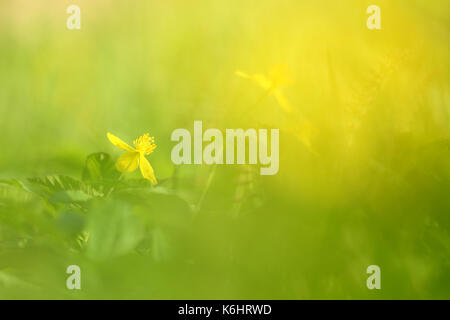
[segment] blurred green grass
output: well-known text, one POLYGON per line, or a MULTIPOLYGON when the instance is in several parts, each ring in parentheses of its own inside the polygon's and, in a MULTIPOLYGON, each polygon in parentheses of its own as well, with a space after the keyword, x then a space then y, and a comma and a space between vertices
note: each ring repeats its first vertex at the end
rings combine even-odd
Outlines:
POLYGON ((449 1, 377 1, 382 11, 382 31, 368 31, 365 24, 368 1, 236 1, 131 1, 123 2, 79 0, 83 23, 80 31, 68 31, 65 26, 67 1, 61 3, 0 0, 0 148, 0 298, 197 298, 262 299, 449 298, 450 242, 450 180, 449 1), (259 176, 246 166, 172 166, 170 132, 181 127, 191 129, 196 119, 203 120, 204 127, 229 128, 280 128, 280 172, 275 176, 259 176), (156 189, 139 181, 138 173, 129 175, 123 189, 106 198, 90 194, 91 190, 49 190, 26 179, 56 174, 80 179, 87 155, 106 151, 115 159, 121 154, 105 138, 109 130, 129 142, 146 131, 155 136, 158 148, 149 158, 161 183, 156 189), (271 96, 262 99, 263 89, 233 74, 238 69, 251 73, 266 73, 271 66, 281 63, 288 65, 296 82, 284 91, 298 113, 310 120, 318 132, 310 137, 315 155, 290 132, 291 122, 271 96), (78 263, 82 271, 82 291, 72 293, 65 288, 66 266, 78 263), (381 267, 382 291, 367 290, 365 268, 373 263, 381 267), (17 186, 11 179, 33 188, 32 193, 17 186), (81 193, 89 197, 81 201, 73 201, 81 193))

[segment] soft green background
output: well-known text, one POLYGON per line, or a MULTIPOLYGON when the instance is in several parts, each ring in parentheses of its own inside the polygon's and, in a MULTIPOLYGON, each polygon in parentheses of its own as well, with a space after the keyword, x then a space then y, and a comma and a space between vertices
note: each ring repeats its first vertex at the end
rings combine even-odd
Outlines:
MULTIPOLYGON (((212 1, 156 0, 100 1, 0 0, 0 298, 15 298, 286 299, 359 299, 450 298, 450 8, 448 0, 419 1, 243 0, 212 1), (203 120, 203 128, 280 128, 280 172, 274 176, 259 176, 257 168, 245 166, 182 166, 175 168, 170 159, 170 135, 175 128, 192 128, 194 120, 203 120), (86 157, 93 152, 108 152, 114 160, 122 153, 105 139, 108 130, 128 142, 146 132, 156 137, 157 149, 149 158, 161 183, 155 188, 139 180, 139 173, 128 174, 122 190, 105 197, 93 192, 85 176, 84 183, 64 180, 56 189, 27 178, 63 175, 81 180, 86 157), (296 120, 283 113, 276 100, 251 81, 237 77, 235 71, 267 74, 267 70, 278 63, 287 65, 295 81, 284 92, 301 118, 309 120, 315 130, 309 131, 310 149, 291 133, 296 120), (65 286, 67 265, 78 264, 82 271, 82 291, 68 291, 65 286), (81 7, 82 29, 71 31, 66 28, 66 6, 75 3, 81 7), (381 6, 382 30, 370 31, 366 26, 368 4, 381 6), (381 290, 366 289, 366 267, 373 264, 381 266, 381 290)), ((107 171, 108 179, 118 178, 113 171, 107 171)))

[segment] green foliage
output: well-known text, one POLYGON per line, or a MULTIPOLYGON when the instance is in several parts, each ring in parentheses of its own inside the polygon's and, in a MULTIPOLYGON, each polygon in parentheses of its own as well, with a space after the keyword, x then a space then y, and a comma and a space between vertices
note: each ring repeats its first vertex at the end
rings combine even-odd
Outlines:
POLYGON ((378 0, 382 17, 382 30, 370 31, 365 26, 365 5, 361 0, 279 1, 271 0, 181 1, 80 1, 83 29, 69 32, 65 26, 67 1, 32 1, 0 1, 0 150, 0 298, 172 298, 185 299, 424 298, 450 298, 450 154, 450 98, 449 1, 378 0), (193 120, 202 120, 205 128, 280 128, 280 170, 276 176, 259 176, 257 166, 172 165, 170 134, 177 128, 192 129, 193 120), (158 147, 148 158, 160 183, 153 187, 138 171, 120 176, 114 165, 121 152, 107 141, 106 132, 113 132, 128 142, 149 131, 158 147), (266 92, 254 81, 234 75, 237 69, 252 75, 269 75, 271 66, 281 64, 288 66, 294 82, 282 90, 296 116, 284 113, 273 94, 266 92), (84 288, 79 292, 68 291, 65 286, 67 265, 80 264, 84 288), (381 266, 382 291, 368 291, 365 285, 367 265, 381 266))
POLYGON ((82 180, 87 183, 93 186, 95 189, 104 194, 108 193, 111 189, 119 177, 120 173, 116 169, 114 163, 109 154, 102 152, 89 155, 86 159, 86 163, 82 173, 82 180))
POLYGON ((143 238, 145 225, 137 214, 133 212, 133 207, 129 204, 125 202, 110 200, 112 201, 96 201, 90 204, 89 213, 87 220, 86 231, 89 236, 86 246, 86 254, 93 259, 105 259, 128 253, 136 247, 143 238))

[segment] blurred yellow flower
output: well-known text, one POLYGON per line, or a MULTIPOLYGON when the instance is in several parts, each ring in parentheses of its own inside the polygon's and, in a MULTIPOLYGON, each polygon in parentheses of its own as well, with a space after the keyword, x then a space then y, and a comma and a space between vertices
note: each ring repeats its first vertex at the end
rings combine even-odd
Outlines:
POLYGON ((287 99, 282 91, 282 88, 291 85, 293 81, 290 73, 288 69, 285 65, 277 65, 270 68, 269 73, 267 77, 262 74, 256 74, 250 75, 239 70, 235 72, 236 75, 244 78, 252 80, 265 90, 266 90, 268 94, 273 94, 276 99, 282 108, 287 112, 292 112, 292 107, 288 99, 287 99))
POLYGON ((254 74, 250 75, 239 70, 235 72, 236 75, 243 78, 249 79, 255 82, 269 94, 273 94, 279 104, 285 112, 289 115, 288 120, 287 129, 303 144, 314 154, 318 154, 314 149, 312 145, 312 138, 316 135, 318 130, 313 123, 301 114, 299 110, 294 110, 291 104, 282 91, 282 88, 289 86, 293 83, 291 73, 285 65, 280 64, 271 67, 267 76, 260 74, 254 74))
POLYGON ((155 186, 157 182, 155 177, 153 168, 145 157, 153 152, 156 147, 154 143, 154 137, 150 137, 148 133, 147 133, 133 141, 134 148, 130 146, 119 138, 108 132, 107 137, 112 144, 121 149, 127 151, 127 152, 120 156, 116 163, 117 170, 123 173, 132 172, 139 166, 142 174, 145 179, 150 180, 155 186))

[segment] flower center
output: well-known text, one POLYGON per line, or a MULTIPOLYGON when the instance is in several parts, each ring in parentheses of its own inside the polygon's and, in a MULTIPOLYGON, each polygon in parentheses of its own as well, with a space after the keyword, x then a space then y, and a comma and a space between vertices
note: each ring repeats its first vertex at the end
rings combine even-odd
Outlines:
POLYGON ((151 154, 156 147, 156 146, 154 142, 154 137, 150 137, 148 133, 147 133, 137 138, 139 139, 134 140, 133 143, 137 151, 145 155, 151 154))

